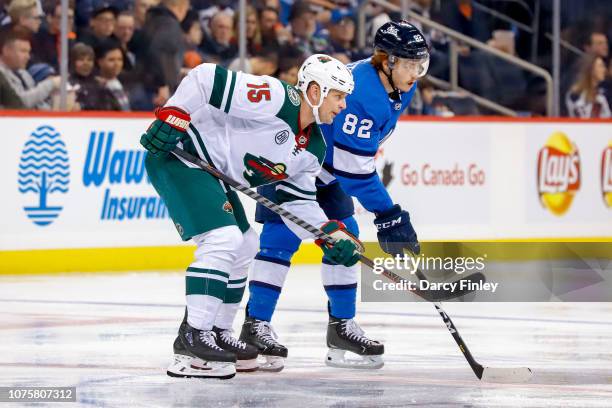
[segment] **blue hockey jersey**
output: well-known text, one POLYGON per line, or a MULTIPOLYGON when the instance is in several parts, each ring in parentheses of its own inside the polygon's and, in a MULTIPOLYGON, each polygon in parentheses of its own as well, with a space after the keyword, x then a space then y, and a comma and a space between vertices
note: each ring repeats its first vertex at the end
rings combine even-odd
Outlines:
POLYGON ((394 204, 376 171, 374 159, 379 147, 393 131, 400 115, 408 106, 416 88, 416 83, 408 92, 400 94, 401 102, 390 99, 375 68, 370 64, 370 58, 349 65, 354 77, 355 87, 353 93, 347 97, 347 108, 340 112, 331 125, 320 125, 327 144, 327 150, 322 172, 318 179, 325 184, 339 182, 342 188, 348 195, 356 197, 363 207, 370 212, 380 212, 388 209, 394 204))
MULTIPOLYGON (((331 125, 320 125, 327 147, 322 170, 317 179, 317 201, 330 219, 341 219, 352 215, 354 210, 350 196, 356 197, 363 207, 372 212, 380 212, 390 208, 393 202, 376 171, 374 159, 379 147, 393 131, 400 115, 408 106, 416 88, 416 83, 409 92, 399 94, 402 101, 391 101, 382 84, 375 68, 371 65, 370 60, 366 59, 353 63, 348 66, 352 71, 355 84, 354 92, 347 97, 347 108, 340 112, 331 125)), ((278 216, 258 203, 256 211, 256 221, 262 223, 268 221, 282 222, 278 216)), ((276 201, 274 185, 258 187, 258 192, 271 200, 276 201)))

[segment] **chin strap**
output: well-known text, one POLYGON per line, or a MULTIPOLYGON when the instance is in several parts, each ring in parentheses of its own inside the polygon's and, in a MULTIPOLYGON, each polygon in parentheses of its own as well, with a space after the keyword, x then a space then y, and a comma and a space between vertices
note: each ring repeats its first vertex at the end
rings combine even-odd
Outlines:
POLYGON ((389 98, 396 101, 401 101, 400 92, 398 88, 396 87, 392 78, 392 73, 394 62, 395 57, 391 56, 390 56, 388 62, 389 60, 389 73, 388 73, 381 67, 380 71, 386 76, 393 90, 392 92, 388 93, 389 98))
POLYGON ((309 106, 312 108, 313 115, 317 124, 322 124, 322 123, 319 116, 319 108, 322 104, 324 99, 323 93, 321 91, 319 102, 315 105, 312 104, 309 99, 307 95, 303 95, 305 96, 304 98, 309 106))

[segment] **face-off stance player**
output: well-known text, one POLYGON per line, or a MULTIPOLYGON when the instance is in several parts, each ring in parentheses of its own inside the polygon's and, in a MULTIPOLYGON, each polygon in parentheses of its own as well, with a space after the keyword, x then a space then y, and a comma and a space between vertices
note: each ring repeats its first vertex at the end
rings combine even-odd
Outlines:
MULTIPOLYGON (((203 64, 190 71, 166 105, 156 111, 156 119, 141 138, 141 144, 149 151, 145 161, 147 173, 153 185, 164 201, 182 240, 193 240, 197 247, 193 261, 186 271, 186 313, 174 344, 175 360, 168 368, 167 375, 179 377, 232 378, 236 371, 257 369, 258 349, 233 337, 231 327, 245 288, 248 268, 258 248, 258 236, 250 227, 240 201, 235 192, 211 175, 170 152, 178 146, 241 183, 253 187, 277 182, 279 203, 286 209, 333 234, 337 241, 333 246, 322 246, 324 253, 336 262, 349 266, 357 262, 362 245, 336 221, 328 221, 314 198, 316 193, 315 180, 321 169, 326 147, 318 123, 330 123, 346 106, 345 96, 352 92, 354 84, 350 71, 340 62, 325 55, 312 55, 301 67, 301 78, 307 83, 299 90, 272 77, 232 72, 214 64, 203 64)), ((304 237, 311 235, 301 230, 295 232, 304 237)))
MULTIPOLYGON (((412 25, 403 21, 387 23, 380 27, 375 36, 375 51, 372 57, 350 65, 355 81, 355 91, 347 99, 347 107, 331 124, 321 126, 327 145, 327 151, 322 171, 317 180, 317 200, 329 218, 341 220, 350 232, 358 237, 358 227, 354 217, 353 196, 368 210, 374 213, 379 242, 383 250, 390 254, 403 254, 404 247, 415 253, 420 253, 420 247, 408 213, 391 199, 375 169, 374 157, 379 147, 395 128, 399 116, 409 104, 416 87, 416 80, 426 74, 429 63, 429 49, 422 33, 412 25)), ((271 355, 279 358, 287 356, 287 348, 278 342, 270 323, 280 293, 290 266, 290 260, 300 244, 300 238, 287 228, 277 215, 258 205, 256 219, 264 224, 260 240, 260 251, 255 258, 249 284, 250 297, 247 306, 247 314, 240 338, 245 341, 258 346, 261 355, 271 355)), ((322 267, 322 280, 328 299, 329 322, 327 333, 328 352, 325 363, 335 367, 378 368, 383 366, 384 345, 368 338, 354 320, 357 285, 357 267, 340 265, 324 255, 322 267), (360 359, 345 359, 346 350, 359 355, 360 359)), ((259 191, 269 198, 274 199, 274 191, 265 187, 259 191)), ((282 368, 282 361, 276 361, 277 372, 282 368)))

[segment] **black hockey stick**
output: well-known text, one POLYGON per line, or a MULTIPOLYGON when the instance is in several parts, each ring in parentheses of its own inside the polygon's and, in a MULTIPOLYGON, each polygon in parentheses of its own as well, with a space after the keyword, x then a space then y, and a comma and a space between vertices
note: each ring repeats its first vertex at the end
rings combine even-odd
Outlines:
MULTIPOLYGON (((334 239, 330 236, 314 226, 289 212, 277 204, 249 188, 227 176, 214 167, 204 161, 177 147, 172 152, 189 163, 196 165, 202 169, 235 189, 252 198, 273 212, 289 220, 310 233, 327 243, 333 244, 334 239)), ((468 288, 476 287, 471 283, 485 282, 486 278, 482 273, 477 272, 460 279, 468 284, 463 287, 453 291, 441 290, 421 290, 418 288, 409 290, 427 301, 434 302, 448 300, 462 296, 470 293, 474 290, 468 288)), ((381 274, 396 283, 406 282, 404 278, 384 268, 378 267, 382 270, 381 274)), ((373 261, 363 255, 360 255, 360 261, 367 266, 373 269, 375 268, 373 261)), ((415 274, 420 281, 428 281, 424 274, 417 267, 415 274)))
MULTIPOLYGON (((173 151, 177 156, 195 165, 239 191, 247 195, 263 205, 270 210, 294 223, 312 234, 327 243, 334 244, 334 239, 316 227, 285 210, 275 203, 256 192, 225 175, 209 164, 177 147, 173 151)), ((444 311, 441 304, 437 301, 432 302, 445 324, 476 376, 481 380, 495 382, 525 382, 531 377, 531 371, 528 367, 510 368, 504 368, 484 367, 475 360, 449 316, 444 311)), ((400 276, 390 271, 383 270, 383 275, 395 282, 403 280, 400 276)), ((374 268, 373 261, 361 254, 360 261, 369 267, 374 268)), ((432 301, 418 291, 412 291, 426 300, 432 301)))

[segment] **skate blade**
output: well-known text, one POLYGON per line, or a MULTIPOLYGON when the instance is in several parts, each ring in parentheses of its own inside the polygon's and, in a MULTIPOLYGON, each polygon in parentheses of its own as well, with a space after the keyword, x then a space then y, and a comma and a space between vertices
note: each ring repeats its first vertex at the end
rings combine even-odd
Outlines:
MULTIPOLYGON (((235 367, 236 372, 251 372, 259 370, 259 364, 257 358, 249 360, 237 360, 235 367)), ((194 358, 191 364, 194 369, 207 369, 206 364, 202 359, 194 358)))
POLYGON ((173 363, 167 368, 167 375, 171 377, 188 378, 204 378, 227 379, 234 377, 236 374, 236 369, 234 363, 220 362, 206 362, 189 356, 181 355, 175 355, 173 363))
POLYGON ((359 355, 346 351, 348 350, 329 349, 325 361, 326 365, 336 368, 363 369, 381 369, 384 365, 384 360, 382 359, 382 355, 359 355), (358 359, 347 359, 346 354, 347 352, 358 357, 358 359))
POLYGON ((260 355, 258 361, 259 367, 259 371, 272 372, 279 372, 283 370, 284 366, 284 362, 285 358, 276 356, 272 356, 260 355))
POLYGON ((236 371, 239 372, 252 372, 256 371, 260 369, 260 365, 257 358, 253 359, 247 360, 237 360, 236 367, 236 371))

